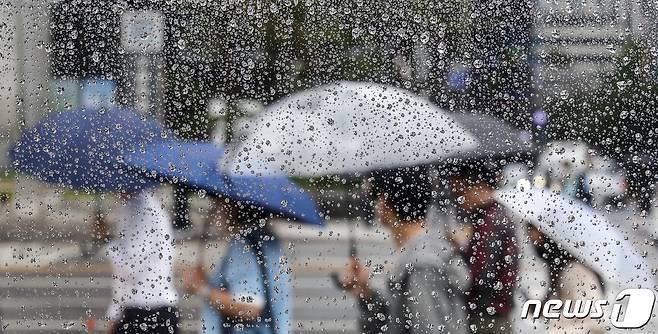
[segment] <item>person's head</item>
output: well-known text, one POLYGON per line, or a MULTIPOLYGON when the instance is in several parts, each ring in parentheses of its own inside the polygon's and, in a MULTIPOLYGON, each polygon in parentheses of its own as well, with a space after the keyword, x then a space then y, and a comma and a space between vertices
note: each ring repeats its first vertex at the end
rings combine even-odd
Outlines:
POLYGON ((402 224, 424 222, 431 199, 431 185, 426 167, 419 167, 415 166, 391 170, 379 171, 373 172, 367 180, 370 192, 373 197, 375 214, 382 224, 388 228, 393 228, 402 224))
POLYGON ((120 200, 125 202, 135 198, 139 191, 130 191, 123 189, 120 190, 114 193, 116 197, 120 200))
POLYGON ((261 207, 245 202, 237 201, 226 198, 217 197, 213 204, 213 209, 209 217, 215 228, 218 228, 222 234, 233 235, 244 235, 248 234, 256 229, 261 229, 265 227, 266 221, 269 217, 268 213, 261 207))
POLYGON ((449 167, 449 177, 450 187, 455 197, 460 208, 466 211, 470 212, 487 205, 493 201, 492 194, 497 182, 498 170, 489 166, 481 161, 470 161, 449 167))

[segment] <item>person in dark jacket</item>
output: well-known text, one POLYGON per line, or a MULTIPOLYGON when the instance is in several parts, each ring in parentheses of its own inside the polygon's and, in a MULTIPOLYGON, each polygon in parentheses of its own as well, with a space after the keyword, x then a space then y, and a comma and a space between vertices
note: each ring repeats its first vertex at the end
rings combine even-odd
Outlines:
POLYGON ((361 333, 443 333, 460 334, 469 332, 466 319, 464 291, 469 285, 468 271, 449 240, 425 227, 425 220, 431 197, 430 183, 424 168, 412 167, 373 173, 369 179, 376 215, 379 221, 389 232, 394 240, 398 250, 398 256, 389 275, 388 288, 381 290, 374 289, 369 283, 369 274, 357 259, 353 258, 342 282, 344 287, 358 299, 361 312, 361 333))
POLYGON ((496 171, 483 168, 480 163, 459 167, 450 180, 452 191, 456 197, 461 219, 470 223, 471 235, 469 243, 463 250, 463 256, 468 264, 473 284, 468 293, 469 324, 478 333, 511 333, 511 321, 514 302, 514 291, 518 277, 518 258, 519 252, 515 237, 516 233, 512 222, 508 219, 504 210, 495 200, 493 195, 496 178, 496 171))

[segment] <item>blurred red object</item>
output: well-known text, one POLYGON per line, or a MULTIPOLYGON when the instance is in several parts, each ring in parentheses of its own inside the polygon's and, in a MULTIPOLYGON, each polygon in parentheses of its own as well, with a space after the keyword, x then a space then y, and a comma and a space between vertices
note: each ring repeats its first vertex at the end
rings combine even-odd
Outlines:
POLYGON ((88 333, 92 333, 95 331, 97 323, 96 319, 93 317, 89 317, 86 321, 85 323, 87 330, 88 333))

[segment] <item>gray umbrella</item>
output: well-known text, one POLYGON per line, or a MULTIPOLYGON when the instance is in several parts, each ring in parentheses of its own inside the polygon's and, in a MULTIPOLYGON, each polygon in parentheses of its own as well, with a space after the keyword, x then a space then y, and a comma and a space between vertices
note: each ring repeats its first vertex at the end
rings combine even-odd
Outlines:
POLYGON ((473 149, 460 155, 460 157, 473 158, 520 157, 529 153, 532 148, 530 135, 527 131, 523 131, 500 119, 488 115, 472 113, 454 113, 450 116, 459 124, 477 139, 478 145, 473 149))

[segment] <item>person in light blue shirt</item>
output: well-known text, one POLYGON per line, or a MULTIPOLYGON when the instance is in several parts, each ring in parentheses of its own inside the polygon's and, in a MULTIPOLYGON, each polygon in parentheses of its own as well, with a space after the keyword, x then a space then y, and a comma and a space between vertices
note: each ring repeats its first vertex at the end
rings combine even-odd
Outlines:
POLYGON ((223 237, 227 240, 228 246, 226 253, 219 263, 208 276, 199 268, 186 272, 183 278, 187 292, 201 296, 207 301, 202 312, 200 333, 247 333, 251 334, 270 333, 289 333, 290 321, 290 289, 291 279, 287 259, 276 236, 268 227, 266 221, 267 215, 257 208, 233 202, 217 201, 215 212, 210 218, 225 231, 223 237))

